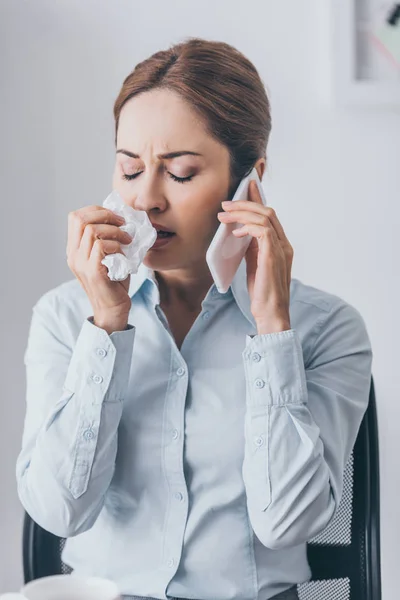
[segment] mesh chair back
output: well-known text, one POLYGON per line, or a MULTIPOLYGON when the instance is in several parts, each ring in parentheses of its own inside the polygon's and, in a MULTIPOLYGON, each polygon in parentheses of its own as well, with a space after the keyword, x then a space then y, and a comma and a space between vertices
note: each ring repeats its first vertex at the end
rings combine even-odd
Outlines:
POLYGON ((379 516, 379 458, 376 404, 373 377, 371 383, 368 408, 365 414, 351 455, 345 468, 342 497, 337 513, 327 528, 308 543, 308 558, 312 572, 311 582, 298 586, 300 600, 381 600, 380 545, 379 516))

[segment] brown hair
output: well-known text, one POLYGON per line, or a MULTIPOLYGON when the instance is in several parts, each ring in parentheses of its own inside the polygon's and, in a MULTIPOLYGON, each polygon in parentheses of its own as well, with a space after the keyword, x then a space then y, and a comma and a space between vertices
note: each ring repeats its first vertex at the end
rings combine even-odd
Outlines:
POLYGON ((241 179, 249 173, 258 159, 262 157, 266 158, 266 148, 271 129, 270 104, 262 81, 254 65, 239 51, 227 43, 196 38, 187 38, 183 42, 175 44, 168 49, 157 52, 137 65, 124 81, 120 92, 114 104, 115 130, 115 144, 117 139, 117 133, 120 113, 123 106, 129 99, 143 92, 162 88, 172 90, 186 100, 197 113, 211 136, 226 146, 230 154, 230 165, 231 183, 228 198, 232 196, 241 179))

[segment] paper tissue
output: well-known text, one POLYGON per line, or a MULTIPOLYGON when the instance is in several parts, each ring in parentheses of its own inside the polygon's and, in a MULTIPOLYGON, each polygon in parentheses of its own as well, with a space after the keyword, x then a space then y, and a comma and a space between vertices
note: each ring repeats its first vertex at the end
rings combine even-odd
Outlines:
POLYGON ((119 193, 114 189, 103 202, 103 207, 107 208, 125 219, 126 223, 119 228, 131 235, 133 239, 131 243, 127 245, 121 244, 121 248, 124 254, 116 253, 105 256, 101 262, 104 265, 108 268, 108 275, 111 281, 120 281, 126 279, 129 274, 136 274, 141 263, 150 247, 155 243, 157 236, 157 231, 152 225, 145 211, 136 210, 125 204, 119 193))

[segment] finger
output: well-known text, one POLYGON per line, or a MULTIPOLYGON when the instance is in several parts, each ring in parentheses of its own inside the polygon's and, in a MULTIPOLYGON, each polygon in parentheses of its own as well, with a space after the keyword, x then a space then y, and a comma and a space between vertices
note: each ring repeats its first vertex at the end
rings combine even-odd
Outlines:
POLYGON ((224 210, 230 212, 233 210, 250 210, 261 214, 266 212, 265 211, 270 209, 270 207, 267 207, 248 200, 238 201, 225 201, 221 203, 224 210))
POLYGON ((248 234, 255 238, 260 239, 266 238, 278 242, 278 239, 275 231, 272 226, 266 227, 251 223, 248 223, 242 227, 234 230, 232 233, 237 237, 243 237, 248 234))
POLYGON ((245 224, 248 223, 252 223, 257 224, 262 226, 266 226, 270 225, 272 228, 272 223, 269 222, 268 216, 263 213, 246 211, 244 210, 240 210, 236 211, 231 211, 228 213, 218 213, 218 217, 221 222, 228 223, 236 222, 245 224))
POLYGON ((107 254, 121 253, 123 254, 121 246, 118 241, 110 240, 96 239, 93 245, 91 254, 89 260, 95 266, 104 267, 107 272, 107 267, 105 265, 101 265, 101 261, 107 254))
POLYGON ((67 253, 79 249, 85 226, 90 223, 106 223, 121 226, 125 221, 113 212, 100 206, 92 205, 81 208, 75 211, 70 212, 68 216, 68 236, 67 253))
POLYGON ((253 201, 257 204, 261 204, 263 208, 267 209, 269 218, 274 228, 279 240, 285 243, 289 243, 288 239, 282 226, 276 214, 275 210, 271 207, 265 207, 262 201, 262 198, 258 189, 258 187, 255 181, 251 181, 252 185, 251 197, 253 201))
POLYGON ((273 226, 278 238, 281 242, 288 243, 289 245, 289 242, 284 230, 274 210, 272 208, 270 212, 268 215, 269 219, 273 226))
POLYGON ((244 201, 236 201, 222 207, 228 214, 232 214, 236 209, 243 210, 247 210, 252 212, 256 214, 266 215, 269 219, 272 224, 279 239, 283 242, 289 244, 289 241, 279 220, 274 209, 271 207, 265 207, 264 205, 260 205, 254 202, 244 201))
POLYGON ((83 233, 79 250, 85 258, 89 259, 95 239, 104 239, 115 240, 124 245, 128 244, 132 241, 132 237, 129 234, 118 227, 113 225, 88 223, 85 227, 84 233, 83 233))
POLYGON ((69 213, 68 218, 68 243, 67 252, 79 248, 80 242, 82 235, 84 226, 87 221, 84 215, 102 209, 102 207, 95 205, 89 205, 76 210, 69 213))

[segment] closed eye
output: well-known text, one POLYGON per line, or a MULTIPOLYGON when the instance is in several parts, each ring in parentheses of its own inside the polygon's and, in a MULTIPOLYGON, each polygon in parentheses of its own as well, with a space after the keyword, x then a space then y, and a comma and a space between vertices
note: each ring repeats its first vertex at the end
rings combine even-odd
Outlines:
MULTIPOLYGON (((187 177, 181 178, 178 177, 169 172, 168 171, 169 176, 175 181, 180 183, 184 183, 191 180, 193 177, 193 175, 187 177)), ((124 173, 122 177, 124 179, 129 181, 135 179, 142 172, 140 172, 129 175, 124 173)))

